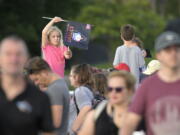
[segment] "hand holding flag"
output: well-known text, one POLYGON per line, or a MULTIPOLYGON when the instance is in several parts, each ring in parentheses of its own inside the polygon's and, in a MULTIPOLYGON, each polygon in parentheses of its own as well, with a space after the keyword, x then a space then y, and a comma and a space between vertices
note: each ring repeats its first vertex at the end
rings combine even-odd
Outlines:
POLYGON ((58 22, 61 22, 63 19, 59 17, 55 17, 51 20, 56 23, 58 22))
POLYGON ((72 53, 68 45, 68 49, 64 52, 64 55, 66 59, 70 59, 72 57, 72 53))

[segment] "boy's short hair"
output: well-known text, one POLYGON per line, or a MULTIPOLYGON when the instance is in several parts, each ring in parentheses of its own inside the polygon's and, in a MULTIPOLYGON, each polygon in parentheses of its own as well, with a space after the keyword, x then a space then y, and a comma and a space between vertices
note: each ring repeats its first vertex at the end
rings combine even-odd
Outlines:
POLYGON ((35 74, 36 74, 44 70, 49 71, 51 71, 50 67, 46 61, 39 57, 35 57, 31 58, 28 62, 25 67, 25 70, 28 75, 35 74))
POLYGON ((129 24, 125 24, 127 25, 122 26, 121 31, 121 36, 124 40, 129 41, 133 39, 135 35, 133 26, 129 24))

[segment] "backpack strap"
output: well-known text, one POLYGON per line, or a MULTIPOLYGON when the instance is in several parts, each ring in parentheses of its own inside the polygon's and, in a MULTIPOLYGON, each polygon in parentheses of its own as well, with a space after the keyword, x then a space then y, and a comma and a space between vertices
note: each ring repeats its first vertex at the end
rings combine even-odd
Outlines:
POLYGON ((103 101, 99 104, 95 110, 94 119, 94 121, 96 121, 106 106, 108 102, 109 101, 105 100, 103 101))
POLYGON ((75 94, 75 90, 74 93, 74 99, 73 97, 75 105, 77 113, 77 115, 78 115, 80 111, 78 107, 76 98, 75 94))
POLYGON ((93 100, 95 97, 95 95, 92 89, 89 85, 84 85, 84 87, 88 88, 92 93, 93 94, 93 98, 91 102, 91 103, 93 107, 93 100))
MULTIPOLYGON (((80 111, 79 107, 78 107, 77 100, 76 100, 75 91, 74 91, 74 98, 73 99, 74 99, 74 103, 75 103, 76 111, 77 111, 77 115, 79 114, 80 111)), ((88 88, 92 92, 91 88, 88 86, 85 85, 84 87, 88 88)), ((93 102, 93 101, 92 101, 93 102)), ((93 103, 92 104, 93 104, 93 103)))

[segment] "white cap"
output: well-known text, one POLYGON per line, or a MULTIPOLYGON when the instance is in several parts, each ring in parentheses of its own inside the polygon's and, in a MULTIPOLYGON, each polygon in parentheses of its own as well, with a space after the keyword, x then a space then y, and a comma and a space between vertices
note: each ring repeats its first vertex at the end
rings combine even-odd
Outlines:
POLYGON ((151 75, 152 74, 158 70, 160 69, 160 65, 161 65, 159 61, 157 60, 151 60, 148 64, 146 69, 143 73, 147 75, 151 75))

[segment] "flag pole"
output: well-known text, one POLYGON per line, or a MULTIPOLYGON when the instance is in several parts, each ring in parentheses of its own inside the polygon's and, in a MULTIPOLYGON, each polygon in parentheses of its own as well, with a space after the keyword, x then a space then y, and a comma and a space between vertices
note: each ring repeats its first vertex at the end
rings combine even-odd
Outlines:
MULTIPOLYGON (((41 17, 44 19, 52 20, 54 18, 48 17, 41 17)), ((69 21, 67 20, 63 20, 62 18, 62 21, 67 22, 69 21)))

